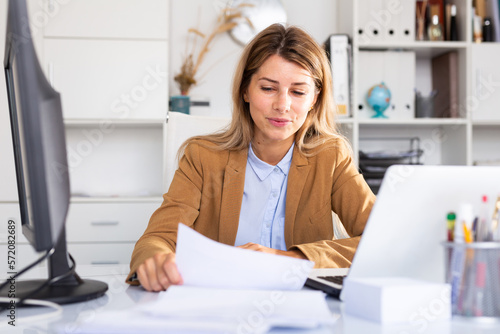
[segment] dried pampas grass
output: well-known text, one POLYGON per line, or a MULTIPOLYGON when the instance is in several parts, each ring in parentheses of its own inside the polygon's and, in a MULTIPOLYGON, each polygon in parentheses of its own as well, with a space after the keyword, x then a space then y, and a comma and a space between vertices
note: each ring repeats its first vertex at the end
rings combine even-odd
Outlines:
POLYGON ((206 55, 210 50, 211 45, 217 35, 228 32, 231 30, 243 20, 247 22, 251 26, 253 26, 249 19, 243 15, 242 8, 255 6, 251 4, 241 4, 234 8, 226 6, 221 12, 217 20, 217 22, 210 34, 206 35, 197 29, 193 28, 188 29, 188 45, 191 39, 191 50, 186 55, 183 61, 180 72, 173 78, 178 84, 182 95, 189 95, 190 89, 197 84, 196 76, 202 63, 206 55), (202 40, 202 45, 196 57, 197 44, 200 39, 202 40))

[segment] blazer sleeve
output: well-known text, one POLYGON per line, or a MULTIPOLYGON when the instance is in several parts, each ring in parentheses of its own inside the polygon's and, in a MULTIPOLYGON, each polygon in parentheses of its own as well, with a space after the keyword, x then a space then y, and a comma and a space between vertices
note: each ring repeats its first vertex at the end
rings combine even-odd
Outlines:
MULTIPOLYGON (((354 164, 350 152, 346 146, 342 145, 337 151, 333 170, 328 172, 332 174, 331 203, 331 209, 338 215, 350 238, 342 239, 322 240, 314 242, 296 245, 293 246, 289 249, 298 249, 310 260, 315 262, 315 267, 320 268, 346 268, 350 266, 362 234, 375 200, 375 196, 354 164)), ((324 223, 331 224, 331 219, 324 223)))
POLYGON ((178 226, 179 222, 192 226, 199 214, 201 196, 202 178, 202 170, 199 157, 199 146, 190 144, 186 148, 184 154, 179 163, 179 167, 175 174, 169 189, 167 193, 163 195, 163 202, 159 208, 154 212, 145 231, 136 244, 132 254, 130 266, 130 272, 126 280, 129 284, 138 284, 138 282, 131 282, 130 279, 135 273, 139 265, 149 258, 158 253, 170 253, 175 252, 178 226))

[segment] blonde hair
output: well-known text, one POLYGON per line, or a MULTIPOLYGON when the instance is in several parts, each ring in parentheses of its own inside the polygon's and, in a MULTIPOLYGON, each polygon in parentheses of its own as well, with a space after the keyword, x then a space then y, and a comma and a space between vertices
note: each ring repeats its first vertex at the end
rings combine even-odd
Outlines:
POLYGON ((330 65, 323 48, 309 35, 303 30, 295 26, 284 26, 280 24, 273 24, 262 31, 245 47, 234 75, 232 91, 233 110, 231 123, 224 131, 204 136, 196 136, 189 139, 180 147, 179 155, 192 140, 203 139, 215 144, 214 148, 220 150, 240 150, 248 147, 253 137, 254 123, 250 115, 249 104, 244 101, 244 95, 250 83, 252 76, 271 55, 278 55, 287 61, 294 62, 308 71, 312 76, 318 96, 316 102, 302 126, 297 132, 295 138, 295 144, 299 151, 306 156, 311 154, 313 149, 329 141, 340 139, 344 141, 344 137, 339 133, 334 120, 337 109, 332 96, 332 79, 330 65))

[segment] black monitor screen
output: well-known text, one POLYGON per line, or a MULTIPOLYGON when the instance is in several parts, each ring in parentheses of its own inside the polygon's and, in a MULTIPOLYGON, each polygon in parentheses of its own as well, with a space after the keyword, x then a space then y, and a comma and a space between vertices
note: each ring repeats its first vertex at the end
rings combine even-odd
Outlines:
MULTIPOLYGON (((13 151, 17 155, 15 158, 17 173, 20 176, 17 178, 18 186, 19 198, 25 200, 21 200, 19 204, 23 206, 20 211, 21 213, 21 220, 24 225, 30 225, 32 220, 31 198, 29 186, 29 175, 25 161, 27 161, 25 143, 23 138, 25 136, 23 127, 22 112, 21 113, 22 106, 21 101, 17 92, 20 88, 15 86, 18 81, 16 70, 16 61, 14 56, 11 66, 11 71, 6 71, 6 77, 8 81, 9 92, 13 95, 9 97, 12 109, 16 111, 11 114, 11 123, 17 125, 12 127, 13 142, 18 145, 18 149, 13 151)), ((32 230, 33 226, 28 227, 32 230)))
MULTIPOLYGON (((70 191, 65 134, 60 94, 52 88, 41 69, 33 44, 29 24, 26 0, 9 0, 4 66, 5 70, 11 125, 21 218, 23 233, 37 251, 47 251, 49 278, 44 280, 16 281, 16 289, 18 297, 50 300, 59 303, 67 303, 85 300, 102 296, 107 289, 107 284, 92 280, 83 280, 75 273, 75 262, 71 260, 66 248, 65 225, 70 199, 70 191)), ((0 287, 0 296, 9 295, 4 282, 0 287)))
POLYGON ((31 38, 29 29, 24 29, 27 24, 27 12, 24 1, 10 1, 6 40, 6 50, 4 63, 7 85, 18 189, 23 233, 37 251, 47 250, 55 245, 63 228, 69 205, 69 178, 67 173, 62 173, 60 166, 67 166, 65 137, 60 96, 47 81, 41 69, 31 38))

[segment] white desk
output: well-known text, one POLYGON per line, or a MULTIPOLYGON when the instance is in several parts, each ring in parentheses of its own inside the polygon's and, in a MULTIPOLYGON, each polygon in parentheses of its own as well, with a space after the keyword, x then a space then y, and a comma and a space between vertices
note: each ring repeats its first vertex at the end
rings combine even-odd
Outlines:
MULTIPOLYGON (((129 267, 123 265, 102 267, 81 266, 76 269, 82 278, 91 278, 104 281, 110 285, 106 295, 101 298, 81 303, 63 305, 63 313, 61 317, 23 324, 22 317, 48 311, 48 309, 35 307, 31 308, 18 308, 16 316, 16 327, 6 326, 7 318, 4 311, 0 316, 0 333, 17 333, 30 334, 55 333, 57 328, 63 328, 67 334, 75 332, 75 320, 91 319, 99 312, 109 310, 123 310, 141 303, 145 303, 156 300, 158 294, 147 292, 139 287, 131 287, 124 282, 129 267)), ((384 326, 358 318, 353 317, 343 314, 342 303, 332 298, 327 298, 328 305, 333 313, 340 315, 334 326, 311 331, 288 331, 284 329, 274 330, 270 333, 312 333, 316 334, 337 333, 360 334, 411 334, 415 333, 458 334, 500 334, 500 322, 496 324, 478 324, 468 321, 456 319, 450 322, 433 323, 426 320, 424 315, 412 324, 384 326)), ((31 278, 38 274, 30 273, 31 278)))

